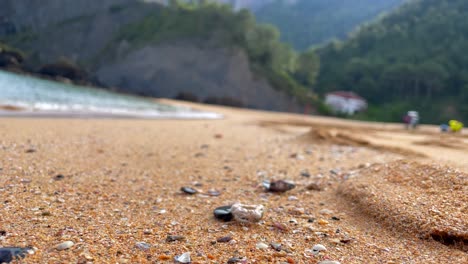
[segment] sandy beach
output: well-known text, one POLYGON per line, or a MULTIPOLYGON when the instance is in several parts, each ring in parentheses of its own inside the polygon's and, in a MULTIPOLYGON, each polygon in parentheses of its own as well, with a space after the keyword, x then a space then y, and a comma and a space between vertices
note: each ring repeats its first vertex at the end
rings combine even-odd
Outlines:
POLYGON ((162 99, 163 103, 188 105, 198 109, 223 114, 225 118, 217 120, 167 120, 0 117, 0 197, 3 205, 0 220, 0 246, 37 247, 35 254, 28 256, 19 263, 173 263, 176 256, 189 252, 193 263, 250 263, 318 263, 322 261, 336 261, 342 264, 355 263, 468 263, 468 135, 441 135, 435 127, 423 126, 417 131, 405 131, 400 124, 366 123, 327 118, 197 105, 162 99), (213 216, 214 208, 237 203, 264 205, 265 212, 261 222, 248 224, 220 221, 213 216), (263 180, 288 180, 294 182, 295 188, 283 193, 268 193, 262 185, 263 180), (57 250, 55 245, 71 240, 74 245, 64 250, 57 250), (199 191, 192 195, 181 192, 181 187, 191 187, 199 191), (314 255, 311 249, 318 243, 327 249, 314 255))

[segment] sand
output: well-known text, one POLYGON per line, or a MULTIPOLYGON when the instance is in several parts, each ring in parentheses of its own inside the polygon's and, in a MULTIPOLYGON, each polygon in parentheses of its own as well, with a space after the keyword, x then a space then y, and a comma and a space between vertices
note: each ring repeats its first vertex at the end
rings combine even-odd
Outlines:
MULTIPOLYGON (((374 124, 324 118, 196 105, 183 103, 199 109, 225 114, 222 120, 168 120, 45 118, 0 118, 0 197, 3 204, 0 219, 0 246, 31 246, 37 248, 36 253, 25 258, 21 263, 173 263, 173 257, 189 251, 193 263, 226 263, 230 258, 237 257, 245 263, 317 263, 326 259, 345 263, 468 263, 467 241, 468 219, 468 162, 467 158, 468 142, 466 135, 447 135, 446 145, 435 127, 426 126, 415 132, 405 131, 397 124, 374 124), (229 205, 236 202, 265 205, 265 215, 259 223, 246 224, 219 221, 213 217, 213 211, 217 206, 229 205), (296 188, 281 194, 266 192, 261 184, 263 180, 287 179, 295 182, 296 188), (53 247, 65 241, 74 241, 73 247, 59 251, 53 247), (257 249, 257 243, 279 243, 281 248, 257 249), (196 188, 200 193, 193 195, 184 194, 179 189, 184 186, 196 188), (328 249, 314 256, 310 248, 320 243, 328 249), (184 236, 181 240, 168 242, 167 235, 184 236), (228 235, 233 239, 226 243, 215 241, 228 235), (210 190, 220 191, 220 196, 207 195, 210 190), (323 189, 307 188, 312 184, 323 189), (307 169, 309 177, 300 175, 307 169)), ((183 104, 164 99, 164 103, 183 104)))

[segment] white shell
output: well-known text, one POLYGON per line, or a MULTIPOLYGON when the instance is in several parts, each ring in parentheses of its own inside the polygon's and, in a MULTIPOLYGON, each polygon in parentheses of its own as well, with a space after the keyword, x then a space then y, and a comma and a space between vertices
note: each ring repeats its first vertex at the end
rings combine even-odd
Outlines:
POLYGON ((189 263, 191 262, 190 253, 191 252, 185 252, 187 253, 183 253, 183 254, 176 257, 175 256, 175 261, 181 263, 189 263))
POLYGON ((55 246, 56 249, 59 250, 64 250, 70 248, 74 245, 74 242, 70 241, 67 241, 63 242, 55 246))
POLYGON ((256 244, 256 248, 259 249, 266 249, 270 247, 266 244, 261 242, 260 242, 256 244))
POLYGON ((321 251, 325 251, 327 250, 326 247, 320 244, 317 244, 313 246, 312 250, 312 254, 315 255, 319 254, 321 251))
POLYGON ((234 220, 245 223, 252 222, 256 222, 260 221, 263 216, 264 212, 264 206, 262 205, 246 205, 239 203, 235 203, 237 204, 232 205, 231 210, 234 220))

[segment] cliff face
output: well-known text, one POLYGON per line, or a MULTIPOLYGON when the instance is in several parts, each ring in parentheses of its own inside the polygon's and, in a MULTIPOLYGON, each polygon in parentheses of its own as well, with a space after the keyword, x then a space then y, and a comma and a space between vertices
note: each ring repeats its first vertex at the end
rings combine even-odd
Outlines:
POLYGON ((298 104, 291 98, 273 89, 264 78, 254 76, 250 70, 248 58, 242 50, 231 48, 214 48, 198 40, 188 39, 168 42, 163 41, 158 44, 148 44, 137 47, 128 47, 125 41, 116 44, 116 35, 123 26, 140 20, 151 13, 159 12, 162 8, 161 4, 147 3, 136 0, 43 0, 39 1, 27 0, 1 0, 3 5, 0 11, 0 38, 15 47, 22 49, 29 55, 30 67, 38 69, 43 65, 65 59, 79 65, 89 72, 92 78, 109 87, 125 92, 151 96, 172 98, 183 92, 192 94, 202 100, 212 97, 228 97, 240 102, 244 105, 254 108, 283 111, 300 111, 298 104), (122 48, 110 57, 107 51, 110 46, 122 48))
POLYGON ((181 93, 190 93, 202 100, 212 97, 220 98, 225 97, 232 98, 246 106, 268 110, 295 111, 300 111, 298 105, 289 97, 271 88, 264 78, 258 78, 251 72, 247 56, 240 50, 236 50, 220 48, 212 49, 203 49, 186 42, 178 42, 144 47, 127 54, 113 62, 101 65, 96 72, 100 81, 115 87, 122 91, 154 96, 159 97, 168 97, 173 98, 181 93))

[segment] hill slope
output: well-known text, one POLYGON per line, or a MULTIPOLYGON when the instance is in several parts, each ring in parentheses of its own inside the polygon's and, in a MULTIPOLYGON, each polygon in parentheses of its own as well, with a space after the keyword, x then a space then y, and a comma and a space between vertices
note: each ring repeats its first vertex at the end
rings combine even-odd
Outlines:
POLYGON ((363 23, 374 19, 383 12, 391 10, 405 1, 403 0, 307 0, 276 0, 266 4, 256 10, 255 15, 260 22, 271 23, 280 29, 282 36, 282 40, 292 44, 296 48, 302 50, 306 49, 312 45, 322 44, 332 39, 341 39, 346 38, 347 34, 363 23))
POLYGON ((465 50, 468 45, 468 2, 464 0, 423 0, 410 2, 397 11, 378 22, 363 28, 351 39, 343 43, 333 43, 320 51, 322 66, 317 88, 321 93, 338 89, 351 90, 361 94, 373 104, 379 106, 380 110, 370 111, 366 118, 390 121, 399 121, 404 111, 414 108, 421 110, 424 122, 445 122, 450 118, 468 118, 468 108, 465 103, 468 98, 468 56, 465 50))

